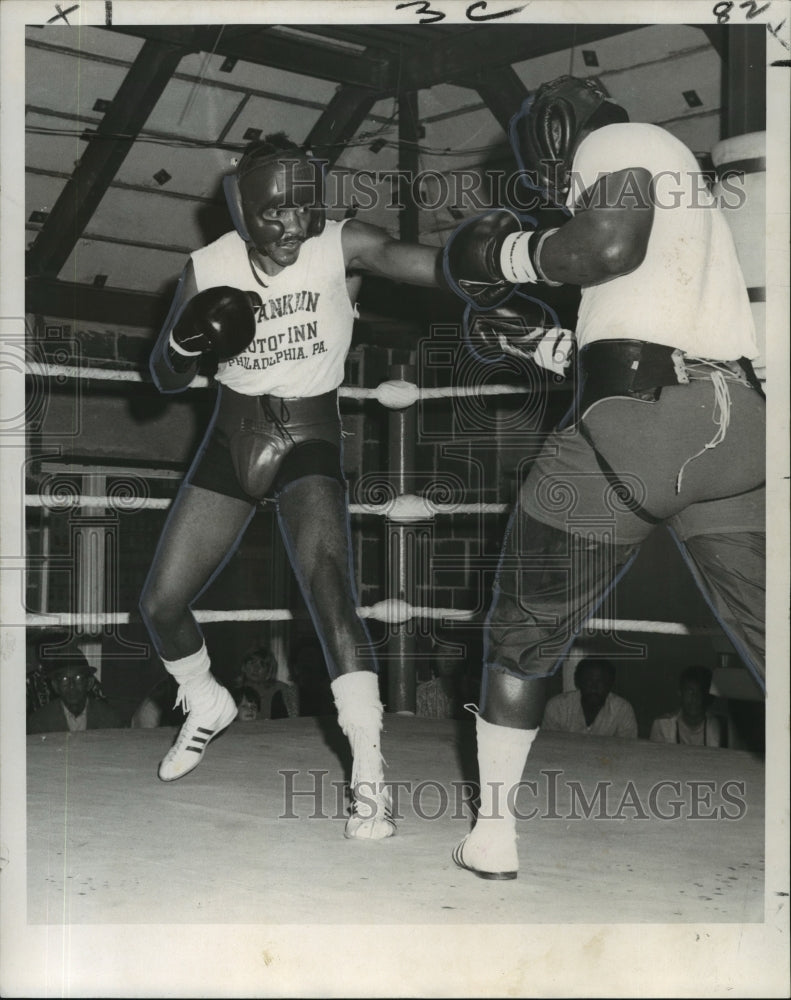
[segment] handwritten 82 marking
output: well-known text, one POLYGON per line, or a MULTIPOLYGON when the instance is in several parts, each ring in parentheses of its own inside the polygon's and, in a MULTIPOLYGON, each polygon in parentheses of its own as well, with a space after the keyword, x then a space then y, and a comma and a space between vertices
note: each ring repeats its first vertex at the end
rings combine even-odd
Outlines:
MULTIPOLYGON (((721 0, 713 6, 712 11, 716 18, 718 24, 728 24, 731 20, 731 13, 736 5, 735 0, 721 0)), ((771 7, 772 0, 760 5, 754 0, 742 0, 737 6, 744 11, 746 19, 750 21, 771 7)), ((788 42, 780 36, 780 31, 786 23, 786 18, 774 25, 766 21, 766 27, 768 32, 773 35, 782 46, 788 50, 791 49, 788 42)))
MULTIPOLYGON (((485 13, 488 5, 486 0, 477 0, 468 6, 465 12, 465 17, 469 20, 475 22, 493 20, 508 17, 522 11, 525 5, 498 12, 485 13)), ((433 9, 429 0, 409 0, 396 5, 396 11, 412 7, 416 8, 415 13, 426 16, 420 18, 419 23, 424 24, 434 23, 444 20, 446 15, 443 11, 433 9)))
MULTIPOLYGON (((730 14, 735 4, 734 0, 723 0, 715 4, 712 11, 716 17, 718 24, 728 23, 730 19, 730 14)), ((757 16, 771 6, 771 0, 759 7, 756 0, 746 0, 738 4, 740 8, 746 10, 746 18, 751 19, 757 16)))

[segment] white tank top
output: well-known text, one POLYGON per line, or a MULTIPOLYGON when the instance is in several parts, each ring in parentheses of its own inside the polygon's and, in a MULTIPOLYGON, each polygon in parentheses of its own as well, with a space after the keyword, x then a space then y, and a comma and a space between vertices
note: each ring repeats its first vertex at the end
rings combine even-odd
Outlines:
POLYGON ((297 261, 273 277, 258 272, 267 287, 261 287, 253 275, 246 244, 234 230, 191 255, 198 290, 224 285, 258 293, 263 305, 256 310, 256 337, 241 355, 219 364, 216 377, 219 382, 244 395, 271 394, 286 397, 311 397, 336 389, 343 381, 345 360, 351 344, 354 311, 347 292, 345 266, 341 242, 342 222, 327 221, 323 234, 306 241, 302 246, 297 261))
POLYGON ((623 338, 641 340, 676 347, 693 356, 721 360, 756 357, 758 353, 748 295, 728 223, 704 182, 700 167, 691 151, 667 131, 655 125, 633 123, 612 125, 596 130, 583 140, 574 158, 568 206, 573 212, 573 201, 602 175, 640 166, 653 173, 656 189, 653 224, 644 261, 633 272, 583 289, 576 334, 581 347, 592 341, 623 338))

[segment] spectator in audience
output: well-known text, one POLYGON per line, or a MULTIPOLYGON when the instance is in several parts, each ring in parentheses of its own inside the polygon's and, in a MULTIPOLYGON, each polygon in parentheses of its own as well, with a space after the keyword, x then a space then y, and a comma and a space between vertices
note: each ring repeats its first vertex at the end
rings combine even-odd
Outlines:
POLYGON ((701 666, 690 666, 681 673, 678 687, 681 705, 677 711, 660 717, 654 720, 650 733, 650 740, 655 742, 670 743, 698 746, 720 747, 724 746, 723 731, 720 719, 709 710, 713 700, 710 692, 712 671, 701 666))
POLYGON ((248 683, 259 685, 264 685, 276 679, 278 670, 277 660, 269 647, 261 643, 252 648, 243 658, 237 674, 233 679, 233 687, 238 689, 248 683))
POLYGON ((601 736, 610 736, 637 739, 637 722, 633 708, 628 701, 612 692, 615 679, 615 669, 611 661, 586 657, 577 664, 574 677, 576 690, 560 694, 548 700, 541 725, 545 731, 561 731, 601 736))
POLYGON ((50 685, 40 665, 36 662, 32 668, 28 668, 26 675, 26 715, 28 719, 36 711, 51 701, 54 696, 50 685))
POLYGON ((178 703, 178 685, 172 675, 168 675, 154 686, 135 711, 130 722, 131 728, 155 728, 161 726, 182 726, 186 716, 182 708, 178 703))
POLYGON ((236 721, 245 722, 256 721, 261 715, 261 698, 257 690, 250 686, 244 686, 234 690, 233 695, 238 707, 236 721))
POLYGON ((27 733, 32 734, 67 731, 74 732, 95 729, 121 727, 123 723, 120 714, 107 702, 95 680, 95 668, 90 666, 82 650, 76 644, 40 658, 41 668, 55 697, 50 702, 35 710, 27 719, 27 733))
POLYGON ((299 715, 299 691, 296 685, 277 679, 278 663, 271 650, 265 646, 259 646, 246 655, 242 663, 241 673, 236 680, 236 688, 249 687, 256 691, 260 700, 260 717, 265 718, 273 718, 295 717, 299 715))
POLYGON ((465 700, 464 683, 462 672, 463 663, 460 659, 439 655, 434 661, 432 668, 433 675, 431 679, 418 684, 416 694, 416 714, 423 717, 444 718, 460 718, 465 700))

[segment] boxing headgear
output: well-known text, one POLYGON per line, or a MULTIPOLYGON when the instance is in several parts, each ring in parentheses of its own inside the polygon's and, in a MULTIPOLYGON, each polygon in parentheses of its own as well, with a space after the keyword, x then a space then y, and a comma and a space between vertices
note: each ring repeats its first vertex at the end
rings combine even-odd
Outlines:
POLYGON ((628 122, 628 114, 623 108, 611 101, 605 90, 594 80, 577 78, 566 75, 544 84, 524 102, 519 112, 510 120, 509 133, 511 145, 521 170, 526 173, 525 182, 548 192, 557 205, 563 205, 570 183, 570 170, 577 147, 584 131, 610 124, 628 122))
POLYGON ((288 208, 309 208, 308 238, 319 235, 324 229, 326 213, 323 203, 323 177, 321 163, 310 158, 297 147, 273 151, 269 143, 263 142, 247 150, 240 160, 234 173, 225 176, 223 185, 232 220, 240 236, 263 252, 266 244, 276 242, 284 235, 285 229, 278 220, 264 218, 263 213, 269 209, 288 208))

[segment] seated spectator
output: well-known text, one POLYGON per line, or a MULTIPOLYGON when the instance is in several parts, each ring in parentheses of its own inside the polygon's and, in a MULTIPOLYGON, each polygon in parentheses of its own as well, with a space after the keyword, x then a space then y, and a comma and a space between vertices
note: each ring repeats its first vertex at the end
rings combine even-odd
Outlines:
POLYGON ((26 676, 26 715, 28 719, 35 711, 52 701, 54 695, 52 689, 40 665, 36 663, 34 667, 28 670, 26 676))
POLYGON ((261 716, 261 699, 257 689, 247 686, 235 689, 232 693, 238 708, 236 720, 244 722, 255 721, 261 716))
POLYGON ((256 691, 260 700, 260 717, 272 719, 299 716, 299 691, 295 685, 277 679, 278 664, 269 647, 261 646, 250 652, 243 660, 240 674, 236 682, 236 688, 250 687, 256 691))
POLYGON ((650 733, 650 740, 655 742, 672 743, 697 746, 722 747, 724 743, 722 726, 719 718, 709 710, 713 699, 710 693, 712 670, 699 666, 690 666, 682 672, 679 679, 679 691, 681 706, 676 712, 659 717, 654 720, 650 733))
POLYGON ((120 714, 108 704, 95 680, 95 668, 90 666, 84 653, 75 645, 50 656, 41 658, 41 669, 55 697, 48 703, 32 712, 27 721, 27 733, 32 734, 67 731, 74 732, 90 729, 113 728, 123 726, 120 714))
POLYGON ((265 645, 259 645, 250 650, 243 658, 238 673, 233 680, 232 688, 238 689, 248 683, 259 685, 264 685, 276 679, 278 671, 277 660, 269 647, 265 645))
POLYGON ((170 674, 156 684, 134 712, 130 722, 131 728, 155 728, 161 726, 181 726, 186 718, 183 708, 177 703, 178 697, 178 683, 170 674))
POLYGON ((453 719, 460 718, 465 698, 462 672, 463 664, 461 660, 439 655, 432 666, 433 678, 418 684, 416 692, 416 716, 453 719))
POLYGON ((615 668, 608 660, 589 658, 581 659, 575 670, 574 679, 577 690, 560 694, 552 698, 547 702, 541 727, 546 730, 582 733, 598 736, 613 736, 627 738, 637 738, 638 728, 634 710, 628 701, 612 692, 615 679, 615 668))

